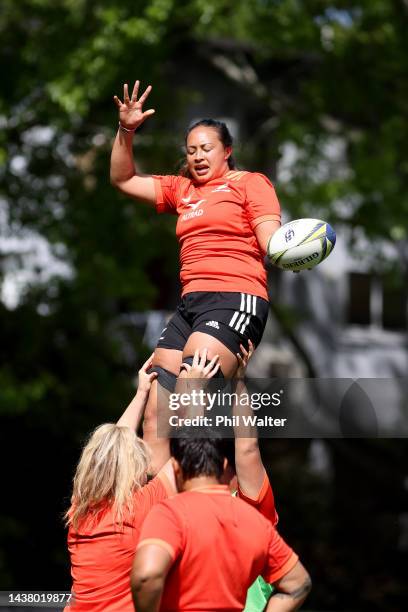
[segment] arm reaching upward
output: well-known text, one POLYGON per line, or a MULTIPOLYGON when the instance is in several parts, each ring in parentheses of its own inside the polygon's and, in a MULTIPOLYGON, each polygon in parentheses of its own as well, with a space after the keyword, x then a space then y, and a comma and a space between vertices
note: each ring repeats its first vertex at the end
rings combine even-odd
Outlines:
MULTIPOLYGON (((252 426, 250 431, 251 437, 240 437, 241 431, 241 427, 237 427, 235 439, 235 458, 237 477, 240 489, 245 496, 256 499, 261 491, 266 475, 259 448, 256 426, 252 426)), ((236 375, 236 391, 237 395, 247 394, 247 389, 244 380, 247 365, 254 351, 254 346, 249 339, 249 349, 248 351, 240 344, 241 354, 237 353, 237 357, 239 365, 236 375)), ((234 404, 233 414, 242 416, 244 414, 252 416, 253 412, 251 407, 242 402, 239 408, 234 404)))
POLYGON ((135 130, 150 116, 155 113, 154 109, 143 111, 143 105, 152 88, 150 84, 143 94, 137 99, 140 82, 136 80, 131 97, 129 97, 128 84, 124 85, 123 103, 118 97, 114 95, 114 101, 119 110, 119 128, 114 143, 111 156, 110 177, 112 185, 128 196, 143 200, 154 205, 156 201, 156 197, 153 178, 148 176, 139 176, 136 172, 133 154, 133 138, 135 130))
POLYGON ((154 372, 148 375, 147 370, 152 366, 153 358, 153 353, 143 365, 139 371, 138 376, 138 388, 136 394, 119 419, 117 423, 118 426, 122 426, 129 427, 135 430, 139 428, 144 412, 152 382, 158 375, 154 372))
MULTIPOLYGON (((152 383, 157 376, 157 372, 153 372, 149 374, 147 372, 152 366, 154 353, 152 354, 138 372, 138 388, 134 397, 118 421, 116 426, 133 428, 136 432, 141 423, 152 383)), ((157 474, 164 482, 170 494, 174 494, 177 492, 172 464, 170 458, 157 474)), ((154 460, 154 448, 152 454, 154 460)))

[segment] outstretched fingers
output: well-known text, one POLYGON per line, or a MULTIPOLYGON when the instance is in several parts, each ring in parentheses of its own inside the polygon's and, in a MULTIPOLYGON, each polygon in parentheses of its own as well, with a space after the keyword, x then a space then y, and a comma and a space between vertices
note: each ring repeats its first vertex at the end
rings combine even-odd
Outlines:
POLYGON ((241 351, 240 355, 245 359, 247 359, 249 353, 248 352, 242 344, 240 344, 240 351, 241 351))
POLYGON ((207 356, 208 350, 207 348, 203 348, 200 355, 200 361, 198 365, 199 365, 202 370, 204 370, 206 362, 207 362, 207 356))
POLYGON ((142 106, 149 95, 152 89, 152 87, 153 86, 149 85, 139 99, 139 102, 142 106))
POLYGON ((124 127, 134 128, 135 129, 146 119, 155 113, 155 110, 151 108, 143 112, 143 105, 152 90, 152 86, 150 84, 141 96, 139 100, 137 98, 139 93, 140 81, 136 79, 132 92, 131 97, 129 97, 129 87, 127 83, 123 83, 123 102, 118 96, 114 95, 113 100, 119 110, 121 119, 124 124, 124 127))
POLYGON ((122 104, 121 100, 115 95, 114 95, 113 99, 115 103, 119 109, 121 108, 122 104))
POLYGON ((134 85, 132 93, 131 100, 133 102, 137 101, 138 91, 139 91, 140 81, 138 80, 136 80, 134 85))
POLYGON ((204 375, 208 378, 211 378, 216 374, 220 367, 219 359, 219 355, 215 355, 204 368, 203 371, 204 375))
POLYGON ((245 348, 243 344, 240 344, 240 346, 241 354, 246 361, 249 361, 254 352, 254 346, 251 340, 248 340, 248 350, 245 348))
POLYGON ((240 344, 240 352, 236 354, 239 366, 238 367, 238 372, 244 372, 254 352, 254 346, 251 340, 248 340, 248 351, 243 344, 240 344))
POLYGON ((199 364, 200 358, 200 353, 199 349, 196 349, 194 355, 192 365, 193 368, 197 368, 199 364))
POLYGON ((124 103, 127 104, 130 102, 129 94, 128 85, 126 82, 124 85, 124 90, 123 95, 124 99, 124 103))

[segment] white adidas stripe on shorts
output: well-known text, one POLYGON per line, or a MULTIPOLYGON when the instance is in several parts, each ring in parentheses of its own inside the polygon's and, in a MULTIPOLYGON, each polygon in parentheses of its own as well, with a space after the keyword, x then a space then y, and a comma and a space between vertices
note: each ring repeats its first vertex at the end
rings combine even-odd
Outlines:
POLYGON ((235 311, 228 325, 242 334, 244 334, 246 328, 250 321, 251 315, 256 315, 256 311, 257 297, 249 294, 241 293, 241 301, 239 310, 235 311))

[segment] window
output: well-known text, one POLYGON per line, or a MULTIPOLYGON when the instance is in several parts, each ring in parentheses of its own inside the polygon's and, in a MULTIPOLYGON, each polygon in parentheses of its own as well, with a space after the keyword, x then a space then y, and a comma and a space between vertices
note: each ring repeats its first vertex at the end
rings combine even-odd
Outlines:
POLYGON ((381 276, 363 273, 350 273, 349 278, 348 323, 356 325, 382 328, 388 330, 405 330, 407 326, 407 294, 406 285, 400 275, 392 274, 381 276))
POLYGON ((382 325, 385 329, 396 330, 405 329, 407 325, 407 293, 406 284, 403 284, 400 279, 392 277, 388 277, 384 279, 382 289, 382 325))
POLYGON ((351 273, 349 279, 349 303, 348 322, 352 324, 365 325, 370 325, 370 297, 371 275, 356 273, 351 273))

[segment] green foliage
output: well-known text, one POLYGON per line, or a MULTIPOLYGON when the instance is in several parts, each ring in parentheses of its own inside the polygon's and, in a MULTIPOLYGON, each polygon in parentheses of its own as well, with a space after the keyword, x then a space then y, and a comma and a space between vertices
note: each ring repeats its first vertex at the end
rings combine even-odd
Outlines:
MULTIPOLYGON (((121 325, 123 314, 145 311, 159 303, 161 287, 173 285, 177 272, 177 247, 174 235, 174 220, 160 217, 143 205, 123 198, 108 183, 109 152, 118 121, 112 95, 122 93, 122 84, 140 77, 143 86, 152 83, 151 105, 158 111, 136 135, 137 161, 145 173, 172 173, 180 153, 181 130, 192 106, 200 111, 217 95, 233 101, 239 112, 244 143, 239 159, 246 167, 271 172, 291 144, 296 154, 287 179, 278 184, 279 196, 293 218, 318 211, 327 220, 340 220, 365 231, 373 240, 406 238, 408 164, 406 106, 408 97, 407 6, 402 0, 314 1, 286 0, 121 0, 3 0, 0 15, 0 170, 0 219, 2 235, 24 236, 27 230, 38 232, 49 241, 52 251, 71 266, 72 278, 31 282, 14 312, 1 307, 0 415, 2 423, 0 442, 10 462, 23 456, 25 470, 7 470, 5 485, 10 503, 1 513, 0 534, 6 534, 6 551, 0 555, 3 588, 66 588, 70 584, 63 549, 64 536, 59 515, 67 505, 72 470, 85 434, 100 422, 114 419, 132 395, 131 377, 148 352, 137 332, 121 325), (205 79, 212 70, 221 88, 209 90, 205 79), (58 544, 41 540, 46 531, 58 544), (27 571, 22 573, 22 554, 27 571)), ((298 467, 305 460, 292 455, 294 480, 307 495, 303 475, 313 491, 329 492, 318 512, 329 544, 320 544, 315 558, 340 572, 334 549, 342 544, 326 514, 335 493, 327 484, 321 487, 298 467)), ((22 255, 12 252, 2 256, 0 273, 21 265, 22 255)), ((319 539, 319 529, 313 530, 315 501, 307 497, 305 526, 319 539)), ((294 314, 281 308, 280 316, 288 333, 293 329, 294 314)), ((302 545, 306 531, 293 515, 296 540, 302 545)), ((377 609, 370 594, 370 610, 391 608, 384 592, 377 609)), ((288 504, 295 508, 297 494, 286 493, 288 504)), ((387 469, 389 475, 403 456, 403 450, 387 469)), ((277 485, 283 489, 288 478, 286 471, 277 485)), ((290 449, 284 449, 285 470, 290 449)), ((354 517, 336 516, 337 523, 354 517)))

